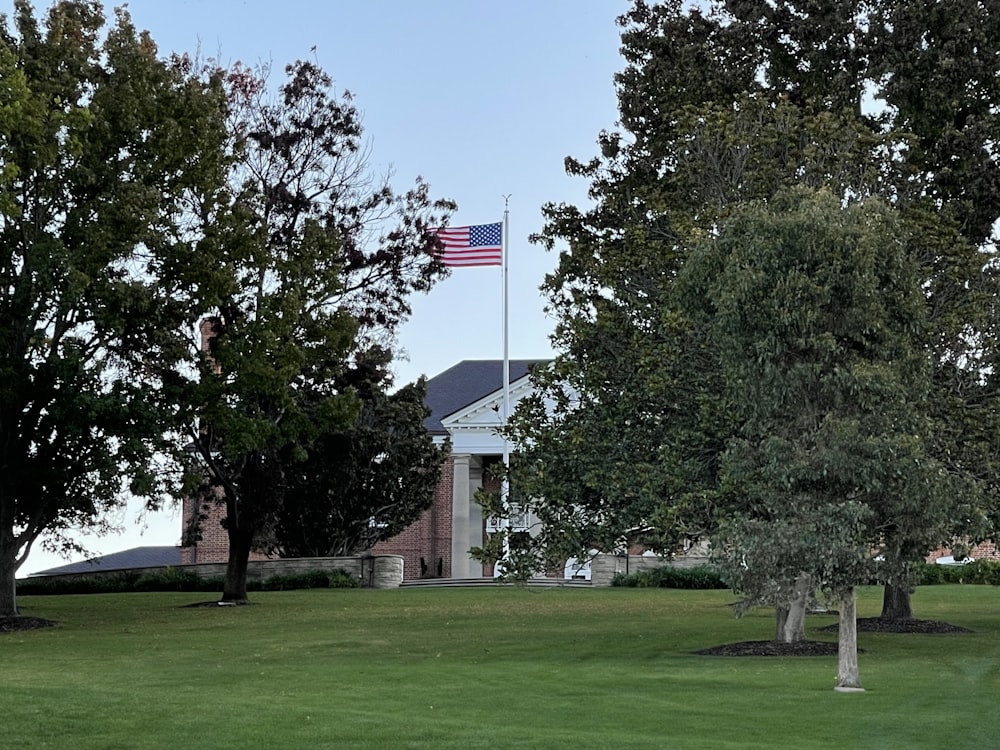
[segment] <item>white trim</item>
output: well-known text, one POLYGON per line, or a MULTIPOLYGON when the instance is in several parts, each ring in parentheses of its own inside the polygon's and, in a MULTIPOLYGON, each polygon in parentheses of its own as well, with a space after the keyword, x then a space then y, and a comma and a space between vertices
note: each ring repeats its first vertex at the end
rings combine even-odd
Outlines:
MULTIPOLYGON (((500 412, 503 407, 503 389, 497 389, 474 402, 441 419, 442 426, 450 432, 454 430, 488 429, 495 431, 501 424, 500 412), (490 417, 489 421, 476 419, 476 417, 490 417)), ((530 380, 530 375, 526 374, 510 385, 510 393, 513 402, 534 391, 530 380)))
MULTIPOLYGON (((501 388, 441 419, 441 422, 451 439, 453 453, 467 453, 475 455, 504 455, 505 442, 498 433, 498 429, 501 425, 501 413, 504 396, 501 388)), ((511 385, 511 402, 515 404, 519 399, 532 392, 533 388, 529 375, 524 375, 511 385)))

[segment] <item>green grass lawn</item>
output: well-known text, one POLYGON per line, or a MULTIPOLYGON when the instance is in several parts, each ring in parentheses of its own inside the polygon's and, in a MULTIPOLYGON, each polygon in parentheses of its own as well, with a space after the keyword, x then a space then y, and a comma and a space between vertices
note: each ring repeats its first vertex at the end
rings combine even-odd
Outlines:
MULTIPOLYGON (((21 598, 24 614, 59 620, 57 629, 0 635, 0 748, 136 749, 365 748, 684 748, 995 748, 1000 740, 1000 590, 984 586, 941 586, 920 588, 913 602, 917 616, 966 626, 975 632, 961 635, 860 635, 863 694, 835 694, 836 658, 711 658, 692 655, 694 650, 727 642, 770 638, 773 618, 765 609, 735 620, 728 592, 645 589, 516 589, 319 590, 252 594, 256 606, 237 608, 184 608, 205 594, 131 594, 21 598)), ((878 614, 880 591, 863 590, 859 600, 859 617, 878 614)), ((815 631, 835 618, 811 616, 806 627, 809 638, 835 639, 815 631)))

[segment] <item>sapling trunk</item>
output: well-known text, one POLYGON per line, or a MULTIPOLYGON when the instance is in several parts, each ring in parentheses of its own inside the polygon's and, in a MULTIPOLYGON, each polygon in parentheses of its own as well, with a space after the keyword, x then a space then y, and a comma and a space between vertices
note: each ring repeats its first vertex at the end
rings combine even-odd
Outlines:
POLYGON ((855 590, 852 586, 841 599, 840 606, 838 645, 838 672, 835 690, 841 692, 860 692, 864 691, 860 681, 857 651, 857 631, 855 590))

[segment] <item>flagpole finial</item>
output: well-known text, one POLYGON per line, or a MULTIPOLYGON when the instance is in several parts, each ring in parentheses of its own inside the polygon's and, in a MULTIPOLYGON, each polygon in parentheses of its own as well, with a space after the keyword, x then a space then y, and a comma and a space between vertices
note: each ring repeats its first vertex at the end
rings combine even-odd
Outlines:
POLYGON ((509 206, 509 200, 512 194, 505 194, 507 195, 503 195, 503 197, 505 201, 505 211, 509 206))

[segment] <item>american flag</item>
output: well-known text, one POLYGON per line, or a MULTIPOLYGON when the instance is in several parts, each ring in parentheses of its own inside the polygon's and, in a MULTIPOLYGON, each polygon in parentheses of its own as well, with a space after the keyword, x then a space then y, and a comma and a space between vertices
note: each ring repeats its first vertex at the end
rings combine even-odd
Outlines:
POLYGON ((434 230, 444 246, 440 256, 445 265, 453 267, 492 266, 502 265, 502 223, 442 228, 434 230))

